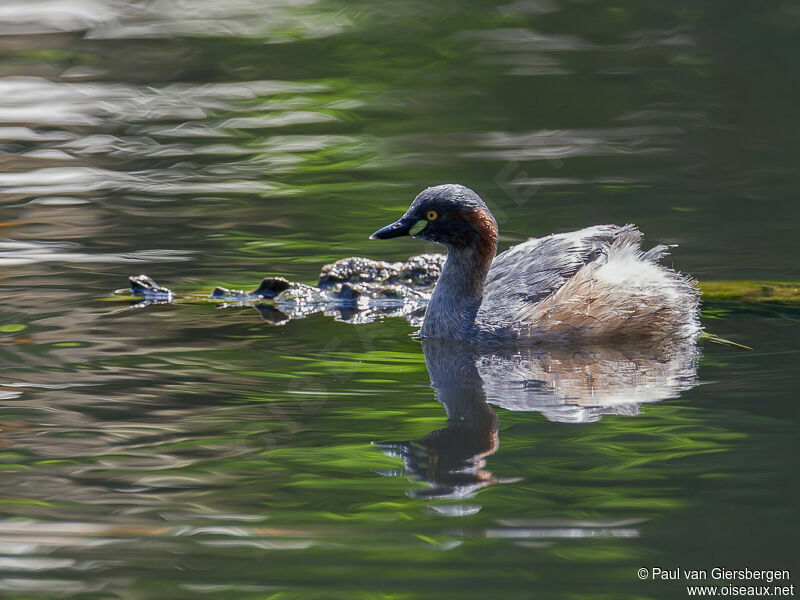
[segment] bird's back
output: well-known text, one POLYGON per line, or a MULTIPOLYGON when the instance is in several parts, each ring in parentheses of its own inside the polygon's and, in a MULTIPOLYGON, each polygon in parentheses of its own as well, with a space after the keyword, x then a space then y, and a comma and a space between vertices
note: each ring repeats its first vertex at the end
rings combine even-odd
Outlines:
POLYGON ((498 255, 494 260, 487 276, 483 299, 476 322, 480 329, 498 337, 536 337, 550 340, 588 338, 609 338, 623 336, 692 337, 699 331, 696 314, 698 299, 694 283, 679 274, 658 264, 667 247, 659 246, 643 253, 639 246, 642 235, 635 226, 602 225, 526 241, 498 255))

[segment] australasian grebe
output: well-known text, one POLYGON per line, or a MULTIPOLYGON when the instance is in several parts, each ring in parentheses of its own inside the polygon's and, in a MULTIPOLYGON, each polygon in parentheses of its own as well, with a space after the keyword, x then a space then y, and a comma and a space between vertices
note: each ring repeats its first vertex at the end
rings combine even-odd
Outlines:
POLYGON ((644 253, 640 248, 641 233, 635 226, 602 225, 526 241, 496 256, 498 233, 496 221, 478 194, 462 185, 444 184, 421 191, 401 219, 375 232, 370 239, 385 239, 408 235, 445 245, 449 254, 428 306, 421 330, 422 337, 456 339, 468 342, 521 339, 548 341, 608 341, 617 338, 645 338, 669 341, 693 339, 700 331, 698 316, 698 292, 692 280, 657 263, 668 248, 659 245, 644 253))

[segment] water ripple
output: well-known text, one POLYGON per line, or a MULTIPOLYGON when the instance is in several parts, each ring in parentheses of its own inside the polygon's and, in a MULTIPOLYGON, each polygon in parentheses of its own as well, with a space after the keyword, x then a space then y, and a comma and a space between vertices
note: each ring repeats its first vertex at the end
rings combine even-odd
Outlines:
POLYGON ((0 123, 85 126, 98 125, 106 119, 120 119, 128 123, 174 120, 189 121, 206 119, 213 111, 252 112, 252 106, 234 103, 282 94, 307 94, 325 91, 328 86, 318 83, 263 81, 195 85, 174 83, 159 87, 109 83, 70 83, 51 81, 37 77, 0 77, 0 123))
POLYGON ((351 27, 351 22, 341 11, 329 9, 316 0, 272 0, 267 6, 255 0, 233 0, 223 3, 207 0, 194 0, 189 8, 185 2, 160 2, 132 3, 119 0, 31 0, 0 5, 0 35, 45 33, 69 31, 84 31, 88 39, 166 38, 178 36, 237 37, 266 37, 274 41, 289 41, 301 38, 316 38, 337 35, 351 27))
POLYGON ((522 161, 546 159, 550 160, 583 156, 599 156, 661 152, 668 150, 675 144, 675 137, 684 132, 678 127, 620 127, 608 129, 540 130, 522 133, 502 132, 490 132, 474 135, 475 145, 487 149, 466 152, 461 155, 472 158, 490 158, 495 160, 522 161))
POLYGON ((57 242, 24 242, 9 240, 0 240, 0 265, 7 266, 17 266, 38 263, 50 262, 69 263, 126 263, 187 261, 191 259, 192 251, 181 251, 160 249, 144 250, 122 253, 89 253, 73 251, 80 247, 75 243, 57 242))

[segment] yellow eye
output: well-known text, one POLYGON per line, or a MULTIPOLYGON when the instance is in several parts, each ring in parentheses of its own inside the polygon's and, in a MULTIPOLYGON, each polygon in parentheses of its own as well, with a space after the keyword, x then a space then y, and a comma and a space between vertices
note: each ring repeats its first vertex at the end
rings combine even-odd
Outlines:
POLYGON ((431 210, 426 213, 426 217, 428 221, 433 221, 437 219, 438 217, 438 212, 434 210, 431 210))

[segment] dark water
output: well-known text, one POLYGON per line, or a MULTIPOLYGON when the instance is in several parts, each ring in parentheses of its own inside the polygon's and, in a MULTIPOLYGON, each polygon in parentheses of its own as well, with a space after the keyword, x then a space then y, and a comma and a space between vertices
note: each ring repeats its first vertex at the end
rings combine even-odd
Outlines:
MULTIPOLYGON (((507 245, 515 240, 605 222, 637 222, 652 243, 680 244, 667 262, 700 279, 797 279, 800 10, 795 3, 663 2, 386 2, 6 0, 0 3, 0 254, 2 295, 0 406, 0 588, 8 598, 140 598, 686 598, 681 582, 639 581, 638 567, 794 569, 798 566, 797 317, 785 311, 710 310, 703 315, 705 328, 755 350, 704 343, 695 382, 674 388, 671 399, 571 419, 534 409, 489 408, 479 396, 460 408, 472 417, 451 423, 433 392, 421 346, 401 318, 354 326, 322 314, 271 328, 249 307, 161 306, 138 310, 99 300, 139 271, 181 290, 211 289, 215 283, 248 288, 268 273, 314 282, 321 264, 349 255, 397 259, 434 248, 412 241, 368 242, 368 234, 396 217, 423 186, 454 180, 474 187, 490 202, 507 245)), ((553 369, 574 359, 551 357, 553 369)))

